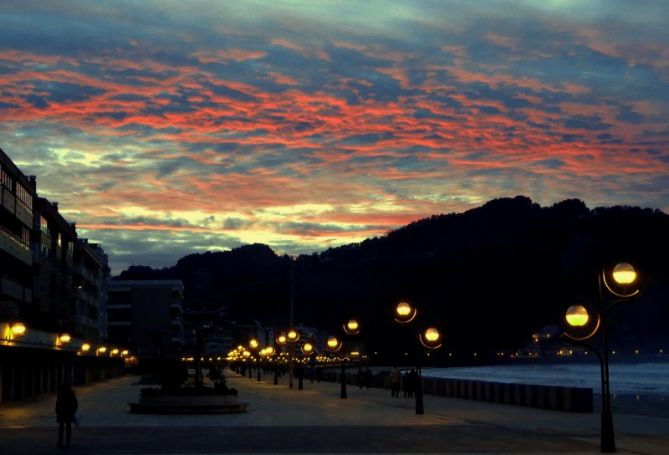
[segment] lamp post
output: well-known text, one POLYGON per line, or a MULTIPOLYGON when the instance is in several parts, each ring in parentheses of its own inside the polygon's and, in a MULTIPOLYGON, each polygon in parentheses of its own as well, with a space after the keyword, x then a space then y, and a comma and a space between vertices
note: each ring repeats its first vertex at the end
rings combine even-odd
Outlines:
MULTIPOLYGON (((275 340, 278 345, 282 347, 288 345, 291 347, 288 354, 289 356, 288 363, 289 361, 289 388, 293 389, 293 365, 295 350, 295 345, 300 338, 300 333, 296 328, 291 328, 285 333, 281 333, 275 340)), ((276 377, 276 371, 275 373, 275 384, 277 384, 278 380, 276 377)))
POLYGON ((638 280, 637 272, 631 264, 625 262, 616 264, 613 268, 605 268, 598 274, 598 299, 595 307, 583 305, 572 305, 565 311, 563 337, 575 344, 584 345, 594 352, 600 363, 600 370, 602 403, 601 426, 601 443, 600 448, 602 452, 612 452, 616 451, 611 405, 609 374, 609 353, 608 324, 611 312, 617 305, 639 295, 638 280), (597 334, 601 334, 598 346, 591 342, 597 334))
MULTIPOLYGON (((421 346, 427 349, 439 349, 442 345, 441 340, 442 336, 436 327, 429 327, 425 329, 417 331, 417 338, 421 346)), ((395 308, 395 316, 394 320, 399 324, 403 325, 407 325, 414 321, 418 313, 416 307, 404 301, 397 304, 395 308)), ((422 385, 422 374, 420 358, 417 351, 416 356, 416 369, 417 373, 415 385, 415 413, 418 415, 424 414, 424 407, 422 385)))
MULTIPOLYGON (((307 357, 311 356, 314 352, 314 348, 312 343, 307 342, 302 345, 301 350, 304 356, 307 357)), ((298 390, 303 390, 304 367, 304 363, 302 363, 299 368, 298 381, 298 390)))
MULTIPOLYGON (((355 319, 349 319, 343 326, 344 333, 351 336, 359 334, 361 329, 359 322, 355 319)), ((342 356, 341 369, 341 382, 340 399, 347 399, 347 389, 345 367, 346 369, 346 360, 345 356, 342 356)))
MULTIPOLYGON (((276 337, 275 341, 278 347, 277 352, 286 345, 287 341, 287 338, 285 334, 281 333, 280 335, 276 337)), ((273 384, 278 386, 279 367, 275 363, 274 368, 274 379, 273 384)))
MULTIPOLYGON (((252 338, 249 342, 249 347, 252 349, 255 356, 253 357, 256 362, 257 376, 257 381, 259 382, 261 381, 260 364, 260 358, 259 354, 260 342, 256 338, 252 338)), ((249 378, 251 378, 251 372, 249 368, 249 378)))
MULTIPOLYGON (((329 352, 335 353, 341 350, 343 344, 341 340, 334 336, 330 336, 326 342, 326 346, 329 352)), ((341 387, 340 398, 346 398, 346 391, 345 368, 345 359, 342 354, 341 361, 341 387)))
POLYGON ((21 322, 17 322, 11 323, 11 322, 6 325, 2 338, 6 342, 10 342, 25 335, 27 331, 26 325, 21 322))

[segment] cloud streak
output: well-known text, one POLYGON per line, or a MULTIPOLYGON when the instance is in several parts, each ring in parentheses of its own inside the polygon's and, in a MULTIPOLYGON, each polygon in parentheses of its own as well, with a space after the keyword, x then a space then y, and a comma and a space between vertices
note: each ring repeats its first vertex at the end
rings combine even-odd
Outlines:
POLYGON ((169 1, 113 4, 72 1, 53 4, 3 2, 0 13, 4 25, 0 33, 0 145, 27 174, 39 175, 39 194, 60 202, 63 212, 109 251, 115 271, 132 262, 164 265, 178 256, 142 255, 140 232, 155 232, 156 242, 170 242, 171 235, 195 251, 229 247, 260 240, 288 253, 313 251, 379 234, 423 216, 467 209, 491 198, 523 193, 544 204, 576 196, 591 205, 631 204, 669 209, 669 188, 660 184, 669 172, 669 34, 659 18, 668 17, 669 7, 660 0, 632 8, 624 1, 579 3, 561 2, 501 1, 487 4, 437 1, 399 2, 289 2, 201 2, 199 9, 169 1))

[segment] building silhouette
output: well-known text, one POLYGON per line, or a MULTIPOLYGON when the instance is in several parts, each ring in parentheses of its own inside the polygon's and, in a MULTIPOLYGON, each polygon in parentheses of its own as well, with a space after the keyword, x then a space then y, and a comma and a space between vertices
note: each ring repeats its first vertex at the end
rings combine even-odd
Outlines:
POLYGON ((106 284, 109 278, 107 258, 101 246, 78 238, 75 224, 69 222, 60 214, 58 204, 38 195, 36 176, 26 176, 0 148, 0 402, 54 391, 63 383, 82 383, 115 375, 123 365, 120 348, 106 348, 106 284))
POLYGON ((181 353, 184 343, 183 309, 184 287, 181 280, 111 280, 108 286, 108 320, 109 340, 128 346, 141 357, 156 357, 175 356, 181 353))

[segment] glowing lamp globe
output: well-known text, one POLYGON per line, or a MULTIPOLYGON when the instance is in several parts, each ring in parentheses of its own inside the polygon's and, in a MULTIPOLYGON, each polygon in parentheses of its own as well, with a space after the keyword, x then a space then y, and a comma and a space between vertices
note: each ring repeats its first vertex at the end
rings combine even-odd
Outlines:
POLYGON ((310 343, 305 343, 302 348, 302 351, 306 354, 308 354, 312 352, 313 350, 313 345, 310 343))
POLYGON ((244 350, 242 354, 244 358, 249 358, 251 355, 250 351, 246 350, 244 350))
POLYGON ((292 329, 288 331, 287 336, 287 340, 290 342, 294 342, 298 340, 299 338, 299 332, 293 329, 292 329))
POLYGON ((565 315, 565 318, 568 324, 573 327, 582 327, 586 325, 589 321, 590 317, 587 310, 584 306, 580 305, 573 305, 568 308, 565 315))
POLYGON ((397 305, 396 310, 396 312, 398 316, 403 317, 409 316, 412 311, 412 308, 410 304, 406 302, 401 302, 397 305))
POLYGON ((81 347, 81 351, 83 352, 87 352, 89 351, 91 347, 89 343, 83 343, 81 347))
POLYGON ((437 342, 439 340, 440 336, 440 335, 439 331, 435 328, 429 327, 431 328, 426 329, 424 333, 425 340, 431 343, 437 342))
POLYGON ((614 268, 612 274, 614 280, 617 284, 622 285, 627 285, 631 284, 635 282, 637 278, 637 274, 634 268, 631 264, 627 263, 618 263, 614 268))
POLYGON ((283 333, 276 338, 277 343, 280 345, 285 345, 287 341, 287 338, 283 333))
POLYGON ((69 334, 65 333, 64 333, 60 335, 59 338, 60 343, 65 344, 70 342, 71 341, 71 337, 69 334))
POLYGON ((98 350, 99 352, 104 354, 107 350, 108 349, 104 346, 102 346, 98 348, 98 350))
POLYGON ((327 345, 329 349, 335 349, 339 346, 339 342, 337 338, 332 336, 333 337, 329 337, 327 341, 327 345))
POLYGON ((249 343, 249 346, 254 349, 258 348, 259 344, 258 340, 254 339, 251 339, 249 343))
POLYGON ((121 355, 123 356, 127 356, 129 353, 129 351, 127 350, 122 350, 121 355))
POLYGON ((26 330, 26 326, 22 323, 18 322, 20 323, 14 323, 11 328, 11 331, 12 335, 16 337, 25 335, 26 330))
POLYGON ((119 353, 119 349, 115 349, 117 348, 113 349, 112 348, 111 354, 114 355, 118 355, 119 353))

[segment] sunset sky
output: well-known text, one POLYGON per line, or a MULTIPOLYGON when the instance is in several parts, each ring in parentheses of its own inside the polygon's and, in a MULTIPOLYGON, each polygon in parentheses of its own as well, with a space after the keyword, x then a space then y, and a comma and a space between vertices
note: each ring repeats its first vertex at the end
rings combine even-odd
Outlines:
POLYGON ((0 146, 27 175, 38 175, 38 194, 59 203, 62 215, 77 224, 79 235, 103 244, 115 274, 130 264, 169 266, 186 253, 227 249, 251 242, 264 242, 280 253, 308 253, 367 238, 433 214, 465 211, 492 198, 525 194, 544 206, 574 196, 593 206, 625 204, 669 210, 669 1, 590 0, 392 1, 243 0, 225 1, 3 1, 0 5, 0 146))

